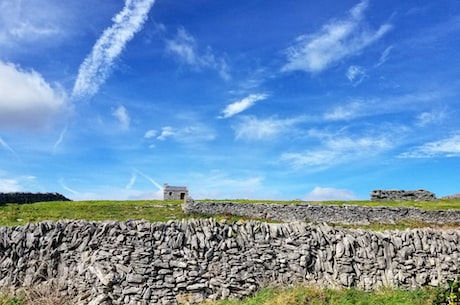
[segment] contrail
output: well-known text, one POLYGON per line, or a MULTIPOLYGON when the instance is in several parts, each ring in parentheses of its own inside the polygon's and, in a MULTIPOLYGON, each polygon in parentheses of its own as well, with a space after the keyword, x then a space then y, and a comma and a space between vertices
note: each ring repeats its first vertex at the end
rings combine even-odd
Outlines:
POLYGON ((156 0, 125 0, 125 5, 122 11, 112 18, 113 25, 105 30, 93 47, 92 52, 88 55, 80 66, 78 75, 72 93, 72 98, 78 98, 89 97, 97 93, 100 87, 106 80, 110 74, 114 61, 120 54, 123 50, 127 42, 131 40, 137 32, 141 30, 143 25, 148 17, 148 13, 156 0))
POLYGON ((13 154, 17 159, 18 157, 18 156, 16 152, 0 137, 0 147, 2 147, 6 150, 13 154))
POLYGON ((53 150, 53 151, 55 154, 58 147, 62 142, 67 131, 68 127, 66 126, 60 134, 59 138, 58 139, 54 145, 53 150))
POLYGON ((163 190, 163 186, 162 186, 158 183, 152 178, 143 173, 138 170, 135 170, 137 173, 149 181, 160 190, 163 190))

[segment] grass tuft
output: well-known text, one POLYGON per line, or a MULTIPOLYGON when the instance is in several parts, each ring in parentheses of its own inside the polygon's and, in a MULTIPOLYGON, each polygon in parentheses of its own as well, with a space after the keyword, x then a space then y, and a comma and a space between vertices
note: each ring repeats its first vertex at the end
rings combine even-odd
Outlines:
POLYGON ((201 305, 353 305, 373 305, 377 304, 382 305, 414 305, 412 304, 424 305, 435 304, 436 297, 439 293, 439 289, 432 288, 428 289, 421 289, 412 291, 395 289, 393 290, 387 289, 370 292, 354 289, 333 289, 327 288, 323 289, 311 286, 298 286, 285 289, 277 288, 264 289, 254 296, 241 300, 231 300, 206 302, 201 305))

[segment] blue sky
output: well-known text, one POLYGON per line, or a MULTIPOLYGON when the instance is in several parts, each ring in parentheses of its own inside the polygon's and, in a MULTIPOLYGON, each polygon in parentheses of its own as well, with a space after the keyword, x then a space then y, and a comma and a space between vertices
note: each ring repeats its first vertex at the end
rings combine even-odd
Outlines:
POLYGON ((0 191, 59 192, 72 199, 132 199, 161 198, 163 183, 188 186, 194 198, 301 199, 305 200, 368 199, 372 189, 427 189, 441 196, 460 192, 460 4, 457 0, 435 1, 295 1, 127 0, 123 1, 57 0, 0 0, 0 191))

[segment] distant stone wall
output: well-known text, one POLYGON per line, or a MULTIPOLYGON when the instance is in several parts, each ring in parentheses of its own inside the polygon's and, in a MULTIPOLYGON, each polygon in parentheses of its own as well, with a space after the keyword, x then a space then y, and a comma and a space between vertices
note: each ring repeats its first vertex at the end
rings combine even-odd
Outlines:
POLYGON ((437 199, 435 194, 426 190, 373 190, 371 193, 371 200, 374 201, 433 201, 437 199))
POLYGON ((39 202, 58 201, 69 201, 71 200, 62 195, 58 193, 38 193, 16 192, 10 193, 0 193, 0 205, 11 203, 15 203, 19 204, 39 202))
POLYGON ((185 220, 181 222, 151 223, 143 221, 109 222, 65 221, 40 223, 8 228, 0 228, 0 288, 18 288, 31 285, 40 286, 45 290, 49 286, 57 287, 61 294, 82 305, 137 304, 189 304, 207 299, 216 299, 247 296, 268 285, 283 285, 293 283, 307 283, 330 287, 355 287, 365 289, 374 289, 382 286, 412 288, 428 285, 436 286, 460 275, 460 231, 425 229, 378 232, 309 225, 304 223, 270 224, 253 221, 242 223, 225 224, 210 220, 185 220))
POLYGON ((443 199, 460 199, 460 193, 455 193, 457 194, 448 195, 441 198, 443 199))
POLYGON ((184 212, 188 214, 221 215, 232 215, 257 219, 265 219, 286 222, 297 221, 318 223, 355 224, 367 224, 375 222, 380 223, 392 223, 403 220, 417 220, 430 223, 436 223, 440 224, 447 223, 460 224, 460 210, 425 210, 416 208, 396 207, 371 207, 352 205, 334 205, 312 204, 268 204, 264 203, 250 204, 227 202, 203 202, 187 200, 183 206, 184 212))

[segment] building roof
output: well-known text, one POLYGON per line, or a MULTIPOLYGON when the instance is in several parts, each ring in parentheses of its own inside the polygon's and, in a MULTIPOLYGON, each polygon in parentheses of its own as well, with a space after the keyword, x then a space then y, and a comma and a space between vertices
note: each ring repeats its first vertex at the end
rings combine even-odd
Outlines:
POLYGON ((183 186, 171 186, 167 185, 166 187, 165 185, 165 190, 172 191, 187 191, 187 187, 183 186))

